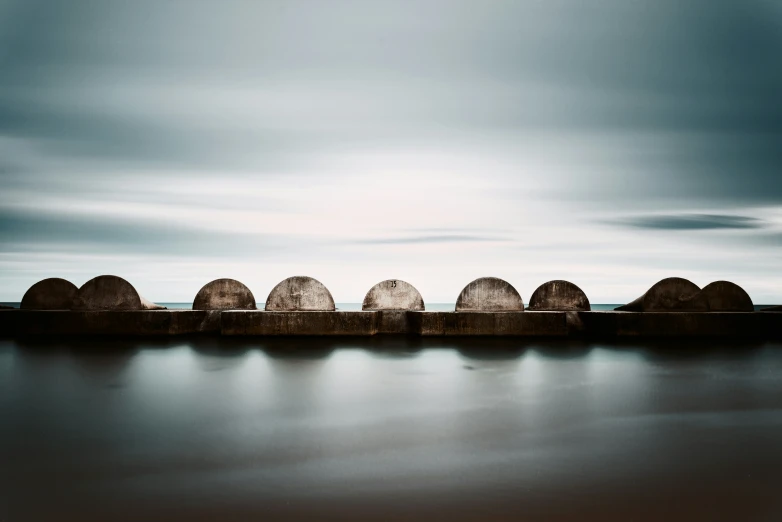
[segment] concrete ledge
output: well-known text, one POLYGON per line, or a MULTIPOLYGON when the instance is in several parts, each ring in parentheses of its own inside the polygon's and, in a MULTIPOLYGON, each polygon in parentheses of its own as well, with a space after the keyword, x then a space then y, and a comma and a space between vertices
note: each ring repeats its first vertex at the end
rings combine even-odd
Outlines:
POLYGON ((411 319, 411 312, 406 310, 383 310, 377 312, 378 316, 377 323, 377 334, 408 334, 415 333, 411 319))
POLYGON ((412 333, 424 336, 545 336, 561 337, 567 335, 568 331, 565 312, 409 312, 412 333))
POLYGON ((10 326, 10 333, 17 336, 74 335, 143 336, 164 335, 176 335, 200 333, 219 333, 220 325, 220 312, 208 311, 180 310, 110 311, 38 311, 16 310, 9 313, 10 319, 0 318, 0 331, 5 332, 5 328, 10 326))
POLYGON ((736 312, 646 312, 641 313, 627 312, 574 312, 575 316, 571 322, 571 334, 597 338, 628 337, 667 337, 672 338, 711 337, 782 339, 782 314, 776 313, 736 312))
POLYGON ((377 333, 378 312, 372 311, 223 311, 221 317, 221 335, 275 336, 284 335, 294 336, 305 335, 319 335, 370 336, 377 333))
POLYGON ((782 312, 583 312, 432 312, 395 310, 373 311, 343 311, 269 312, 252 310, 212 311, 200 310, 82 311, 14 310, 0 310, 0 337, 71 335, 141 336, 196 334, 204 333, 232 335, 273 336, 321 335, 364 336, 393 334, 429 336, 506 336, 596 338, 632 337, 637 338, 686 338, 707 337, 761 339, 775 340, 782 339, 782 312))

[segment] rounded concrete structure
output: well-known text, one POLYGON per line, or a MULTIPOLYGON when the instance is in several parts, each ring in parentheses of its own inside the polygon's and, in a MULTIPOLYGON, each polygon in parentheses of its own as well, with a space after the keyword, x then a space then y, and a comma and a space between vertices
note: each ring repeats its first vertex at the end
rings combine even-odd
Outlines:
POLYGON ((335 305, 332 295, 324 285, 315 279, 307 276, 296 276, 285 279, 275 286, 270 293, 266 301, 265 310, 270 311, 335 311, 335 305))
POLYGON ((709 307, 709 311, 716 312, 754 312, 754 306, 750 297, 744 289, 734 283, 727 281, 717 281, 711 283, 702 289, 701 294, 705 299, 709 307))
POLYGON ((365 296, 362 306, 362 310, 410 310, 423 311, 425 308, 423 298, 416 288, 404 281, 400 280, 385 280, 373 286, 365 296))
POLYGON ((71 282, 61 278, 48 278, 40 281, 31 286, 23 296, 20 306, 21 309, 38 310, 67 310, 71 308, 75 296, 79 289, 71 282))
POLYGON ((654 285, 643 295, 630 303, 617 308, 618 311, 651 312, 682 311, 708 311, 708 305, 700 296, 700 287, 685 278, 672 277, 661 280, 654 285))
POLYGON ((192 306, 193 310, 253 310, 257 309, 255 298, 249 288, 242 283, 233 279, 224 278, 212 281, 202 287, 196 295, 192 306))
POLYGON ((78 310, 143 310, 141 297, 132 285, 121 277, 110 275, 102 275, 88 281, 77 290, 71 309, 78 310))
POLYGON ((494 312, 513 311, 524 311, 523 301, 518 291, 509 283, 501 279, 493 277, 484 277, 475 280, 466 286, 458 296, 455 308, 457 312, 462 311, 490 311, 494 312))
POLYGON ((590 303, 585 293, 576 285, 570 282, 562 280, 555 280, 545 283, 536 289, 531 298, 529 303, 528 310, 543 311, 591 311, 590 303))
POLYGON ((71 310, 166 310, 164 306, 158 305, 140 296, 133 286, 123 278, 111 275, 102 275, 88 281, 78 289, 71 305, 71 310))

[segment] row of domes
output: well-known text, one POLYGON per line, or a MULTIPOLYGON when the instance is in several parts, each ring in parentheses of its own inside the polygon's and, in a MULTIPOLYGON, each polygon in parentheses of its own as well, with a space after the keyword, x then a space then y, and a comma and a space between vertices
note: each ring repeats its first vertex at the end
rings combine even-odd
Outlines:
MULTIPOLYGON (((58 278, 45 279, 32 286, 25 294, 21 303, 21 309, 54 310, 151 310, 164 308, 143 298, 127 280, 116 276, 104 275, 90 280, 79 289, 69 281, 58 278)), ((714 282, 701 289, 687 279, 667 278, 654 285, 642 296, 617 310, 638 312, 661 311, 753 311, 753 304, 748 294, 737 285, 726 281, 714 282)), ((335 305, 332 295, 324 285, 311 277, 295 276, 284 280, 274 287, 266 300, 265 311, 334 311, 335 305)), ((509 282, 493 277, 478 278, 466 286, 458 296, 455 311, 522 311, 526 308, 519 293, 509 282)), ((255 297, 247 286, 233 279, 217 279, 202 287, 194 299, 193 310, 253 310, 257 308, 255 297)), ((584 292, 578 286, 566 281, 558 280, 545 283, 534 291, 527 309, 538 311, 590 311, 590 303, 584 292)), ((362 305, 362 310, 425 310, 422 295, 409 283, 399 280, 386 280, 369 289, 362 305)))

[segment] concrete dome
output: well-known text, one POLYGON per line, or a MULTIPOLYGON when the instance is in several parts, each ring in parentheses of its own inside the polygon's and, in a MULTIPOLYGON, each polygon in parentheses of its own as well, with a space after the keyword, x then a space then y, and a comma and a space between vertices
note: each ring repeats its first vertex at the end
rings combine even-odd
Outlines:
POLYGON ((645 294, 633 301, 615 309, 621 311, 648 312, 683 311, 708 311, 708 304, 700 295, 700 287, 685 278, 672 277, 661 280, 651 287, 645 294))
POLYGON ((555 280, 545 283, 536 289, 531 298, 529 303, 528 310, 545 311, 591 311, 590 303, 585 293, 577 286, 570 282, 562 280, 555 280))
POLYGON ((516 289, 506 281, 493 277, 484 277, 475 280, 465 287, 457 298, 456 311, 523 311, 524 307, 522 298, 516 289))
POLYGON ((192 308, 195 310, 254 310, 257 308, 255 298, 249 288, 239 281, 232 279, 223 278, 212 281, 201 288, 195 297, 192 308))
POLYGON ((734 283, 727 281, 715 281, 704 287, 701 293, 708 304, 710 312, 750 312, 754 311, 753 303, 750 297, 744 289, 734 283))
POLYGON ((383 281, 373 286, 365 296, 362 306, 362 310, 414 310, 421 311, 425 309, 423 298, 416 288, 403 280, 392 280, 383 281))
POLYGON ((296 276, 285 279, 275 286, 270 293, 266 301, 265 310, 270 311, 335 311, 335 305, 332 295, 324 285, 315 279, 307 276, 296 276))
POLYGON ((72 310, 159 310, 166 308, 155 304, 141 297, 133 286, 123 278, 112 275, 102 275, 89 280, 79 288, 74 298, 72 306, 72 310))
POLYGON ((21 309, 40 310, 67 310, 71 308, 75 296, 79 289, 71 282, 61 278, 48 278, 40 281, 31 286, 23 296, 20 306, 21 309))

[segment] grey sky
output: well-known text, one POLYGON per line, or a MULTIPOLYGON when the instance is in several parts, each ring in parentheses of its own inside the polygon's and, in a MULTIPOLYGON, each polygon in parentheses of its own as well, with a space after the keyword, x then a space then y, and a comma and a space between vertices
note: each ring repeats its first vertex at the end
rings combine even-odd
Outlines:
POLYGON ((429 302, 452 302, 463 286, 478 276, 493 275, 511 280, 527 301, 538 284, 561 277, 579 284, 595 303, 633 299, 659 278, 680 274, 702 285, 716 279, 731 279, 745 287, 757 302, 782 302, 782 66, 782 3, 762 0, 595 0, 464 1, 0 0, 0 300, 16 301, 32 283, 46 276, 66 277, 78 285, 102 272, 123 275, 151 300, 191 300, 201 285, 217 277, 236 277, 249 285, 260 301, 282 277, 309 274, 326 283, 337 301, 360 301, 372 284, 392 276, 412 282, 429 302))

